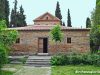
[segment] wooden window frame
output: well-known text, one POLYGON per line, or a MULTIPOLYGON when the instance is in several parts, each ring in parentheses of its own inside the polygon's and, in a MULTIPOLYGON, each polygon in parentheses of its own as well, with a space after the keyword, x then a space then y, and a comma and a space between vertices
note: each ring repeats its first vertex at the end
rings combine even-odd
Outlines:
POLYGON ((67 37, 67 43, 71 43, 71 37, 67 37))
POLYGON ((16 41, 16 43, 20 43, 20 38, 17 38, 16 41))

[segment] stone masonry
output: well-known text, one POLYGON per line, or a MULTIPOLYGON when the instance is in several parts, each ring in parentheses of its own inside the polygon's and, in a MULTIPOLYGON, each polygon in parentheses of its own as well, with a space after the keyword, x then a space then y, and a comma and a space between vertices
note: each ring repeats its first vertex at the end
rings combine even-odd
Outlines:
POLYGON ((23 52, 31 54, 37 54, 38 52, 38 38, 41 37, 47 37, 48 39, 48 53, 52 54, 56 54, 58 52, 56 48, 60 49, 59 50, 59 52, 66 52, 73 51, 84 52, 88 52, 90 50, 89 41, 89 31, 87 30, 83 31, 81 30, 75 31, 77 30, 73 31, 69 30, 70 31, 65 30, 67 31, 63 31, 64 37, 62 41, 63 42, 61 42, 56 45, 56 44, 55 42, 51 40, 50 35, 50 31, 19 31, 20 35, 19 38, 20 36, 20 43, 16 44, 13 45, 13 49, 12 50, 19 52, 23 52), (71 42, 69 45, 67 42, 67 37, 71 37, 71 42))
POLYGON ((60 23, 60 20, 57 18, 48 13, 45 13, 45 14, 39 17, 34 20, 34 25, 32 26, 23 27, 15 28, 10 28, 13 29, 18 30, 19 34, 19 43, 14 43, 16 44, 12 45, 12 49, 11 53, 16 53, 20 54, 18 53, 29 54, 36 54, 42 52, 42 49, 43 45, 46 45, 44 44, 43 44, 42 39, 40 43, 39 41, 39 38, 45 38, 49 39, 47 41, 47 53, 52 54, 60 53, 61 51, 61 53, 72 52, 79 52, 83 53, 85 52, 89 52, 90 48, 90 44, 89 46, 90 43, 89 38, 90 40, 89 35, 90 29, 80 28, 76 28, 61 26, 62 31, 64 36, 62 40, 62 42, 58 42, 57 44, 51 39, 50 35, 50 31, 55 25, 56 24, 60 23), (67 42, 69 37, 71 42, 72 43, 69 43, 67 42), (40 46, 41 48, 39 48, 40 46))

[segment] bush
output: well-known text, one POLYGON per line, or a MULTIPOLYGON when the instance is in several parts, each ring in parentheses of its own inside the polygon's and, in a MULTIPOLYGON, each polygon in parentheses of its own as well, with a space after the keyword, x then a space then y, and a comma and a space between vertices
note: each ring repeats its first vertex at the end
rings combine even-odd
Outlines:
POLYGON ((6 48, 2 45, 0 45, 0 71, 1 73, 1 69, 4 63, 5 64, 7 61, 7 55, 6 48))
POLYGON ((67 55, 63 54, 59 54, 54 56, 51 58, 51 65, 64 65, 69 64, 69 59, 67 55))
POLYGON ((27 59, 27 57, 23 57, 25 58, 20 58, 19 61, 23 63, 21 64, 25 64, 25 63, 27 59))
POLYGON ((80 64, 81 63, 81 59, 80 55, 71 55, 70 57, 69 55, 70 60, 69 63, 75 65, 80 64))
POLYGON ((51 64, 54 65, 82 65, 80 64, 87 65, 96 65, 100 66, 100 55, 96 54, 77 54, 71 53, 73 54, 60 54, 56 55, 51 58, 51 64))

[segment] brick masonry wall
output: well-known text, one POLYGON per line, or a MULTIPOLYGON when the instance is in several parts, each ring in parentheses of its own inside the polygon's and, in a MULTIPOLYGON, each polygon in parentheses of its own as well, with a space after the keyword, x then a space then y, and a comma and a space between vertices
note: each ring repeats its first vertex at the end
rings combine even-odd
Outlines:
POLYGON ((59 20, 58 22, 54 21, 49 22, 47 21, 48 22, 42 21, 44 22, 34 22, 35 25, 53 25, 60 24, 59 20))
POLYGON ((63 42, 59 42, 58 41, 57 46, 55 42, 51 40, 50 35, 50 31, 19 31, 20 43, 18 44, 15 43, 12 47, 12 49, 11 53, 20 53, 33 54, 37 54, 39 52, 38 49, 38 38, 45 37, 49 38, 48 39, 48 53, 53 54, 55 54, 59 52, 84 52, 82 53, 87 52, 89 52, 90 48, 89 43, 89 31, 81 31, 83 30, 77 31, 71 31, 71 30, 69 31, 65 30, 67 31, 63 31, 64 37, 62 41, 63 42), (67 41, 67 37, 71 37, 71 44, 68 44, 67 41))

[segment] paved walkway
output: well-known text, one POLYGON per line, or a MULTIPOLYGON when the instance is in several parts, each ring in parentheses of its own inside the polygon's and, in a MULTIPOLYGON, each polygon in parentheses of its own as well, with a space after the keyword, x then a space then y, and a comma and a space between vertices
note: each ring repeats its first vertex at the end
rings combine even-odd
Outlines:
POLYGON ((2 70, 7 71, 16 72, 18 70, 14 68, 2 68, 2 70))
POLYGON ((23 68, 14 74, 15 75, 51 75, 51 67, 34 67, 28 66, 24 66, 23 68))

